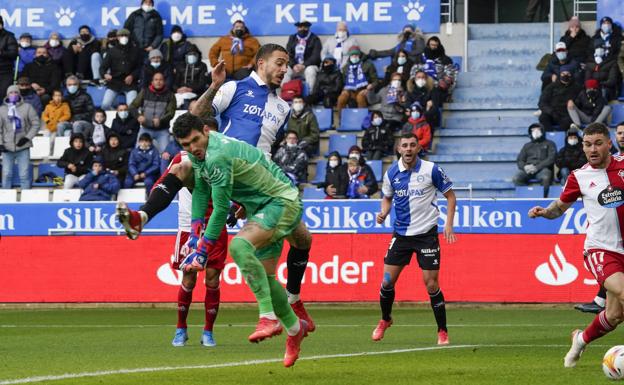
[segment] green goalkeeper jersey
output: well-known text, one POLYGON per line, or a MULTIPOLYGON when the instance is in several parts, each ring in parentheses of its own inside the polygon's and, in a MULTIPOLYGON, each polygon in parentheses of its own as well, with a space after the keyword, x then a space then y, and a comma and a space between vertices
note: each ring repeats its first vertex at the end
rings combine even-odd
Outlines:
POLYGON ((278 166, 267 158, 264 152, 246 143, 217 132, 211 131, 204 161, 199 160, 189 153, 190 158, 193 164, 195 183, 192 195, 192 219, 203 219, 211 198, 214 208, 203 236, 208 240, 217 240, 227 219, 231 200, 245 207, 246 215, 250 217, 261 207, 276 199, 294 201, 298 199, 298 190, 278 166))

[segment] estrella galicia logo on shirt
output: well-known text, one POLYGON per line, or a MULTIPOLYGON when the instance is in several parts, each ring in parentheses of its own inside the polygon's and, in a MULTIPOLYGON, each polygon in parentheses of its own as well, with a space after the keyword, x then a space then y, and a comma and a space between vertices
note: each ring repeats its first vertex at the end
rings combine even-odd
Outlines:
POLYGON ((624 190, 612 186, 608 186, 607 188, 600 192, 597 199, 599 204, 604 207, 611 208, 615 208, 621 206, 624 202, 624 190))

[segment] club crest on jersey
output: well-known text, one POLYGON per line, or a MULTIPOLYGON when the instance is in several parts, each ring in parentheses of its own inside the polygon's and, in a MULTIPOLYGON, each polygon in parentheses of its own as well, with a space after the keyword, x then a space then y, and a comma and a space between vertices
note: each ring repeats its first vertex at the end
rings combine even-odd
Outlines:
POLYGON ((621 206, 624 202, 624 190, 610 185, 608 187, 599 193, 597 199, 599 204, 604 207, 609 208, 615 208, 621 206))

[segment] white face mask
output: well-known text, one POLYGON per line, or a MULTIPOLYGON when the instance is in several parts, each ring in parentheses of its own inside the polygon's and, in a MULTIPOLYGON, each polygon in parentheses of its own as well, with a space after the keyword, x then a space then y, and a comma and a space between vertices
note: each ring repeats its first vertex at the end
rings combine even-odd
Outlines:
POLYGON ((67 89, 70 94, 75 94, 78 90, 78 86, 76 85, 69 85, 71 86, 67 86, 67 89))
POLYGON ((129 41, 129 38, 126 36, 121 36, 123 37, 119 37, 118 40, 121 45, 127 45, 129 41))
POLYGON ((171 38, 173 42, 177 42, 181 40, 182 38, 182 33, 180 33, 176 32, 171 35, 171 38))
POLYGON ((19 43, 22 48, 27 48, 31 46, 31 43, 27 41, 20 41, 20 43, 19 43))
POLYGON ((415 81, 416 86, 420 88, 425 87, 426 83, 426 80, 421 78, 417 79, 415 81))
POLYGON ((187 56, 187 63, 192 65, 196 63, 197 61, 197 56, 195 55, 191 55, 187 56))
POLYGON ((570 146, 574 146, 578 144, 578 139, 576 138, 571 138, 567 140, 567 142, 570 146))
POLYGON ((397 59, 397 63, 400 65, 404 65, 407 61, 407 58, 403 56, 397 59))
POLYGON ((567 52, 556 52, 556 56, 560 61, 564 61, 567 57, 567 52))
POLYGON ((141 7, 142 10, 147 13, 148 12, 152 11, 153 10, 153 6, 147 5, 148 4, 143 4, 141 7))
POLYGON ((382 124, 383 120, 382 118, 378 117, 375 118, 371 120, 373 121, 371 122, 373 126, 380 126, 382 124))
POLYGON ((338 160, 330 160, 328 163, 331 168, 334 168, 338 166, 338 160))
POLYGON ((358 64, 360 61, 360 57, 355 55, 352 55, 350 58, 350 62, 353 64, 358 64))
POLYGON ((534 140, 536 140, 542 137, 542 133, 541 130, 537 129, 535 129, 531 131, 531 135, 534 140))
POLYGON ((421 115, 422 114, 418 111, 412 111, 411 114, 410 114, 413 119, 419 119, 421 115))
POLYGON ((159 62, 152 62, 150 63, 153 68, 157 68, 160 67, 161 63, 159 62))
POLYGON ((297 143, 290 143, 288 142, 286 143, 287 147, 292 148, 296 147, 297 145, 297 143))
POLYGON ((612 28, 610 24, 609 23, 605 23, 601 25, 601 31, 605 34, 609 34, 611 32, 612 28))
POLYGON ((392 80, 390 83, 391 87, 398 88, 402 87, 401 86, 401 81, 399 80, 392 80))
POLYGON ((304 104, 299 102, 297 103, 293 103, 292 106, 293 110, 298 113, 302 111, 304 107, 304 104))
POLYGON ((125 119, 127 118, 129 113, 128 112, 128 111, 123 110, 125 111, 120 111, 119 110, 118 115, 121 119, 125 119))
POLYGON ((336 34, 336 38, 341 41, 345 40, 347 36, 347 32, 345 31, 337 31, 336 34))
POLYGON ((594 59, 595 59, 595 63, 597 64, 601 64, 603 61, 603 60, 602 56, 595 56, 594 59))
POLYGON ((358 153, 351 153, 350 155, 349 153, 349 158, 352 158, 358 160, 360 159, 360 154, 358 153))
POLYGON ((60 45, 60 41, 56 39, 52 39, 48 41, 50 42, 49 43, 50 47, 54 48, 59 46, 60 45))

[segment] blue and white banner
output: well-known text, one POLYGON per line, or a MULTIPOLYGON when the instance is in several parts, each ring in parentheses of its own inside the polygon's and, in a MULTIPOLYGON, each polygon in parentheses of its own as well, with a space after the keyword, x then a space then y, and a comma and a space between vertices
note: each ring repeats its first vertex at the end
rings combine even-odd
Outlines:
POLYGON ((621 0, 597 0, 597 23, 602 17, 607 16, 612 18, 614 22, 619 23, 621 26, 624 25, 624 2, 621 0))
MULTIPOLYGON (((398 33, 405 24, 414 23, 423 31, 429 33, 439 32, 440 14, 440 0, 349 0, 327 0, 320 2, 311 2, 303 0, 277 0, 273 1, 241 0, 226 1, 218 0, 182 0, 173 2, 155 0, 155 5, 163 19, 167 36, 172 25, 181 25, 187 36, 221 36, 229 32, 234 21, 243 19, 254 36, 287 35, 297 32, 292 24, 303 19, 313 23, 312 31, 318 34, 334 34, 337 21, 345 20, 352 34, 379 34, 398 33)), ((38 39, 47 39, 51 31, 57 31, 65 38, 76 36, 80 25, 89 25, 98 37, 104 37, 109 30, 121 28, 129 14, 139 8, 141 1, 101 0, 92 1, 86 0, 8 0, 0 4, 0 14, 5 22, 5 28, 18 36, 27 31, 38 39)))
MULTIPOLYGON (((80 203, 0 204, 0 236, 15 236, 121 234, 122 230, 114 215, 115 209, 115 202, 102 202, 98 203, 80 203)), ((462 233, 506 234, 576 234, 583 233, 586 227, 587 216, 580 203, 576 203, 561 217, 555 220, 537 219, 529 219, 526 212, 535 205, 548 206, 549 200, 489 200, 459 200, 454 222, 455 232, 462 233)), ((303 219, 310 230, 317 233, 391 233, 393 217, 388 218, 382 225, 377 225, 375 219, 380 207, 380 200, 341 201, 337 200, 304 201, 304 212, 303 219)), ((177 202, 173 204, 149 223, 145 230, 146 234, 173 233, 177 232, 177 202)), ((446 200, 439 200, 440 215, 440 232, 447 218, 446 200)))

